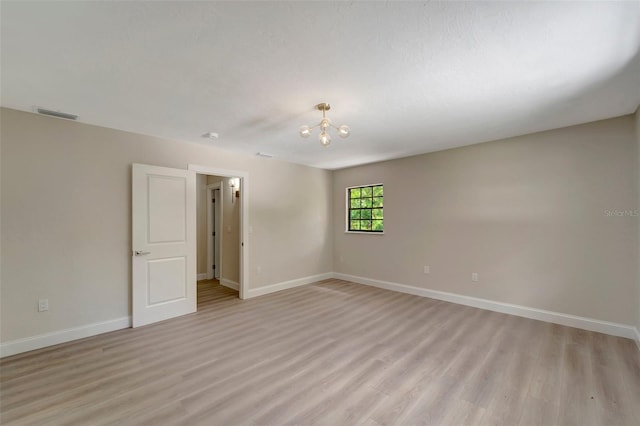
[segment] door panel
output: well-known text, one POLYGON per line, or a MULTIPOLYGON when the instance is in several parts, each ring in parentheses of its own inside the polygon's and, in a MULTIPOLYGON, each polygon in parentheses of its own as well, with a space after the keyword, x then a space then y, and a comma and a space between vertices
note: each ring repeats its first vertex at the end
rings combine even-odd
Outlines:
POLYGON ((171 258, 154 260, 147 261, 148 270, 147 279, 148 295, 147 306, 151 306, 157 304, 186 298, 188 282, 186 275, 186 263, 184 257, 171 258))
POLYGON ((196 239, 195 216, 195 172, 184 170, 137 164, 133 164, 132 183, 133 300, 133 327, 139 326, 190 313, 196 312, 196 239))
POLYGON ((185 178, 179 177, 172 177, 153 175, 148 175, 148 201, 149 211, 154 213, 149 216, 149 234, 148 243, 186 242, 186 230, 185 205, 187 188, 185 178))

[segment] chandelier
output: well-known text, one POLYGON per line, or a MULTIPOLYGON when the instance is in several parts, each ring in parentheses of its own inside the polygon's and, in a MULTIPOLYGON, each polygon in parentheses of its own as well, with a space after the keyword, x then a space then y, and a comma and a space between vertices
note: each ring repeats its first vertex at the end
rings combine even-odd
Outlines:
POLYGON ((325 115, 326 111, 330 110, 330 105, 327 103, 320 103, 314 107, 322 112, 322 120, 317 124, 311 127, 306 125, 301 126, 299 130, 300 136, 303 138, 308 138, 311 134, 313 129, 320 126, 321 132, 319 138, 321 145, 326 146, 330 145, 331 141, 331 137, 327 130, 331 127, 337 130, 338 135, 343 138, 349 137, 350 129, 348 125, 342 125, 338 127, 334 126, 325 115))

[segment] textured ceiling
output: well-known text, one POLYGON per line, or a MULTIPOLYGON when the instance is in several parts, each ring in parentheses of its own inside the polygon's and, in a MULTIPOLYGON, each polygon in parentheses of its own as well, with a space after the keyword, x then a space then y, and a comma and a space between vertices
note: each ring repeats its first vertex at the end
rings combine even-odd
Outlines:
POLYGON ((262 151, 286 161, 333 169, 513 136, 632 113, 640 102, 640 2, 383 2, 1 2, 1 105, 31 111, 35 105, 77 114, 82 122, 184 141, 207 144, 252 155, 262 151), (353 132, 348 139, 335 138, 330 148, 321 147, 316 137, 301 139, 297 132, 300 125, 317 123, 322 115, 312 107, 319 102, 331 102, 329 116, 336 125, 348 124, 353 132), (209 130, 221 134, 218 140, 205 139, 200 136, 209 130))

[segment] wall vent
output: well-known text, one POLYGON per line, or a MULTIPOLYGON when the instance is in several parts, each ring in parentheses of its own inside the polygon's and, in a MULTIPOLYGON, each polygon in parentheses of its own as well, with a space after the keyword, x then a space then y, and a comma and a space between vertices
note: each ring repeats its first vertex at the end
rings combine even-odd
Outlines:
POLYGON ((62 118, 72 120, 77 120, 78 116, 78 115, 63 112, 51 110, 39 107, 36 107, 36 111, 40 114, 62 118))

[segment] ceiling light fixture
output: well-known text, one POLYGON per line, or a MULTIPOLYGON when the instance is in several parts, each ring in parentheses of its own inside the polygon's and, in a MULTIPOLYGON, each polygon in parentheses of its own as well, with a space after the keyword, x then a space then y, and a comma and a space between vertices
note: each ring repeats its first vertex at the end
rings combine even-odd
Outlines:
POLYGON ((299 130, 300 136, 303 138, 307 138, 311 135, 313 128, 320 127, 321 131, 319 138, 321 145, 326 146, 330 145, 331 141, 331 137, 327 130, 331 127, 337 130, 338 135, 343 138, 349 137, 350 129, 348 125, 342 125, 338 127, 334 126, 326 116, 326 111, 330 110, 330 105, 327 103, 320 103, 314 107, 322 112, 323 117, 320 123, 310 127, 306 125, 301 126, 299 130))

